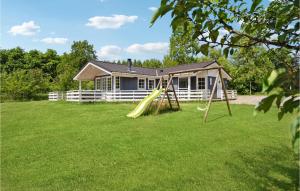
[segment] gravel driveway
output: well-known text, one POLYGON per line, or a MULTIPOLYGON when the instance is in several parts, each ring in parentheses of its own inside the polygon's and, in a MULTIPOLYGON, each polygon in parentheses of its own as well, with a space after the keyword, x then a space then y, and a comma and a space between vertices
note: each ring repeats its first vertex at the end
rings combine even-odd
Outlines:
POLYGON ((250 96, 242 95, 238 95, 236 100, 231 100, 230 103, 233 104, 242 104, 255 105, 262 99, 266 97, 267 96, 254 96, 256 95, 250 96))

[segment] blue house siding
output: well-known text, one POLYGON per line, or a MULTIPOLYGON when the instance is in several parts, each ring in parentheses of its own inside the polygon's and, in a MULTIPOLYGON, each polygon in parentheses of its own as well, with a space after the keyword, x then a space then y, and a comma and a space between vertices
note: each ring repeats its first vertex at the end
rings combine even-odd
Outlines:
POLYGON ((120 77, 120 90, 135 90, 139 89, 137 87, 137 82, 138 78, 136 77, 131 78, 127 77, 120 77))

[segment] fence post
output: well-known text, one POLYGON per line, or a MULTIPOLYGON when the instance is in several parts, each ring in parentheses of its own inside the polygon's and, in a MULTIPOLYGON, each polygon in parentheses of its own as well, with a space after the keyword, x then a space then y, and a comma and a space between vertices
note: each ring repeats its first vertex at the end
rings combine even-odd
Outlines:
POLYGON ((79 93, 78 91, 79 95, 79 102, 81 102, 81 95, 82 97, 81 92, 81 80, 79 80, 79 93))

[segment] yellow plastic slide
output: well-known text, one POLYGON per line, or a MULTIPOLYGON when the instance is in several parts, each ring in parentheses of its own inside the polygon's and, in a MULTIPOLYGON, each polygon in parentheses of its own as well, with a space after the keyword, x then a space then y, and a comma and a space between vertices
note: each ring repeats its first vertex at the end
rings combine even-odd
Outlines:
POLYGON ((127 113, 127 117, 136 118, 143 114, 146 110, 147 108, 155 98, 157 98, 164 90, 165 89, 161 88, 158 90, 155 88, 152 92, 141 101, 133 111, 128 114, 127 113))

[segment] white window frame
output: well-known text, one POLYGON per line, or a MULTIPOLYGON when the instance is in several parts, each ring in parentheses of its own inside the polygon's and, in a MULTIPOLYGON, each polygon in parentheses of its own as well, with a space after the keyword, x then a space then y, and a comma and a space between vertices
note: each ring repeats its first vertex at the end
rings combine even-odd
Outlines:
POLYGON ((180 88, 180 79, 187 78, 187 81, 189 77, 178 77, 178 89, 181 90, 179 89, 183 90, 182 89, 186 90, 184 89, 188 90, 188 85, 187 83, 187 88, 180 88))
POLYGON ((137 83, 138 90, 145 90, 146 88, 146 78, 138 78, 137 83), (144 88, 140 88, 139 86, 139 82, 140 80, 144 80, 144 88))
POLYGON ((114 81, 115 85, 115 89, 118 90, 120 90, 120 86, 121 82, 120 84, 121 79, 120 81, 120 76, 115 76, 115 83, 114 81), (117 77, 119 80, 118 79, 119 82, 119 87, 117 89, 117 77))
POLYGON ((99 76, 101 77, 97 77, 95 78, 96 84, 96 90, 106 91, 112 91, 112 76, 99 76), (108 80, 110 77, 110 90, 108 88, 108 80), (97 83, 98 79, 100 81, 99 84, 100 82, 99 88, 101 89, 98 89, 97 83), (104 81, 105 78, 105 83, 103 83, 104 81), (105 87, 105 89, 102 88, 105 87))
POLYGON ((100 78, 96 78, 95 81, 95 90, 100 90, 101 88, 101 82, 100 78), (98 86, 99 84, 99 88, 98 86))
POLYGON ((148 88, 149 90, 153 90, 156 86, 156 80, 154 79, 148 79, 148 88), (153 81, 153 87, 154 88, 150 89, 149 82, 152 81, 153 81))
POLYGON ((204 80, 204 89, 207 89, 206 88, 206 77, 201 76, 197 76, 197 89, 199 90, 203 90, 203 89, 199 89, 199 78, 205 79, 204 80))

